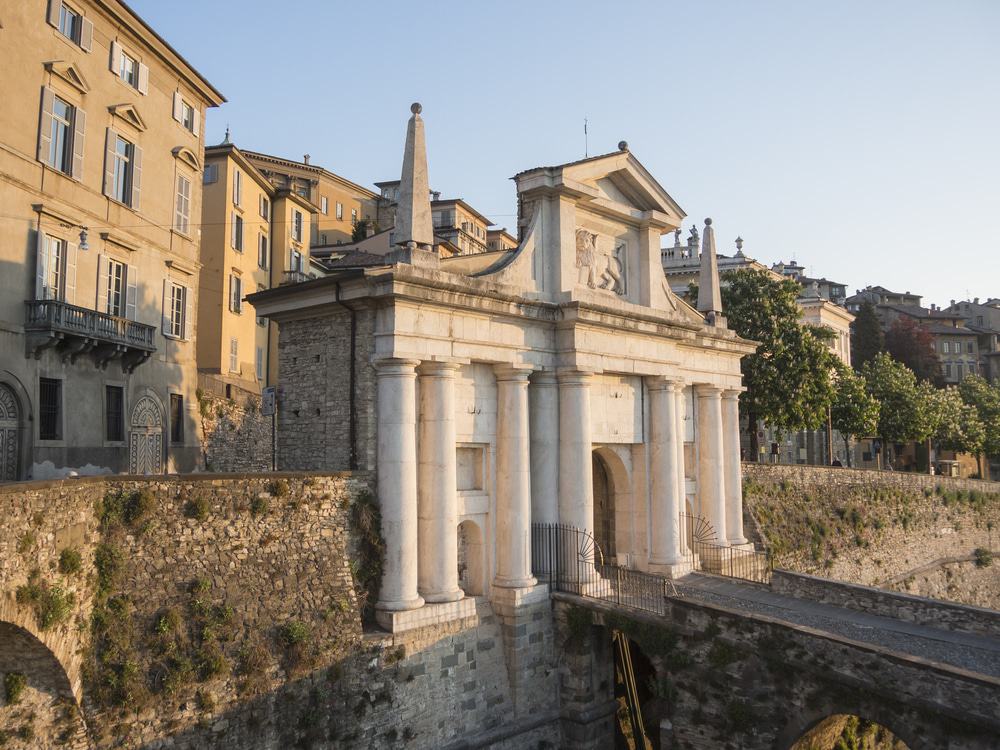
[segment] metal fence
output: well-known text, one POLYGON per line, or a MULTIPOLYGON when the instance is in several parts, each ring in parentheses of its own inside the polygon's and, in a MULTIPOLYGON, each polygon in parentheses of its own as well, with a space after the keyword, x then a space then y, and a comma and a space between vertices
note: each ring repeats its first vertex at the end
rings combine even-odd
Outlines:
POLYGON ((724 576, 762 583, 770 583, 772 568, 772 558, 768 551, 761 552, 751 548, 735 547, 719 543, 717 534, 714 529, 703 517, 681 513, 682 543, 686 550, 686 555, 692 569, 724 576))

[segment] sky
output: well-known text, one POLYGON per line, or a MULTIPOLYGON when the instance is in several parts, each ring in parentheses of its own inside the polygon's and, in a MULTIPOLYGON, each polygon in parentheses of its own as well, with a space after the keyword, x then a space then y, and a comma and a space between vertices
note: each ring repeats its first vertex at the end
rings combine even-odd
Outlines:
POLYGON ((747 254, 767 263, 795 259, 811 274, 846 283, 850 291, 872 283, 924 295, 924 303, 948 304, 951 299, 1000 297, 1000 3, 996 0, 909 0, 616 2, 546 0, 344 3, 325 0, 129 0, 130 5, 229 99, 208 114, 207 143, 221 142, 227 123, 237 146, 315 163, 362 185, 398 177, 410 102, 423 103, 431 188, 464 199, 500 226, 516 228, 516 196, 511 176, 522 170, 611 151, 621 139, 688 214, 684 228, 712 216, 720 252, 730 254, 739 234, 747 254))

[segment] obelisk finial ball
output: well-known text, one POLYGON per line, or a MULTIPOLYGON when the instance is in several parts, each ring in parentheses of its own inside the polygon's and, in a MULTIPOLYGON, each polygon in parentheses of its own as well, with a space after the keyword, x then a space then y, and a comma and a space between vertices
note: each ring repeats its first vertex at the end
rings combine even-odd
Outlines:
POLYGON ((422 106, 419 102, 415 102, 411 105, 410 109, 413 114, 420 114, 422 111, 422 106))
POLYGON ((618 147, 620 151, 628 151, 628 145, 627 141, 623 140, 618 143, 618 147))
POLYGON ((712 223, 712 219, 710 218, 706 218, 705 221, 705 225, 710 226, 712 223))

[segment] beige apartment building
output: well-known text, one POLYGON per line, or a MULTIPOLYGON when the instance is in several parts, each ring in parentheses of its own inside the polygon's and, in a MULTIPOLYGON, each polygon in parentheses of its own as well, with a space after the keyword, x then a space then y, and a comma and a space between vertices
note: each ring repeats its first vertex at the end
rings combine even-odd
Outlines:
POLYGON ((361 219, 375 220, 377 194, 321 167, 310 163, 310 156, 306 154, 300 162, 244 149, 244 156, 276 187, 285 188, 310 202, 313 206, 309 245, 328 245, 351 242, 354 225, 361 219))
POLYGON ((201 177, 205 109, 226 101, 218 91, 124 3, 111 0, 20 0, 3 4, 0 56, 5 104, 0 110, 0 453, 0 480, 105 472, 156 473, 195 469, 200 452, 196 413, 195 316, 199 267, 198 218, 201 214, 201 177))
POLYGON ((288 187, 276 187, 235 144, 226 142, 205 149, 204 196, 202 207, 202 240, 199 290, 197 359, 199 372, 255 393, 277 380, 277 326, 255 315, 253 306, 243 299, 248 294, 309 277, 311 215, 317 207, 288 187))
MULTIPOLYGON (((488 243, 489 228, 493 223, 461 198, 441 199, 440 193, 431 191, 431 216, 434 235, 446 256, 478 254, 492 250, 488 243)), ((379 188, 378 211, 378 222, 381 229, 391 228, 394 224, 400 181, 395 180, 374 183, 379 188)), ((516 247, 517 241, 507 235, 510 240, 506 249, 516 247)), ((395 247, 396 241, 391 232, 388 241, 391 247, 395 247)))

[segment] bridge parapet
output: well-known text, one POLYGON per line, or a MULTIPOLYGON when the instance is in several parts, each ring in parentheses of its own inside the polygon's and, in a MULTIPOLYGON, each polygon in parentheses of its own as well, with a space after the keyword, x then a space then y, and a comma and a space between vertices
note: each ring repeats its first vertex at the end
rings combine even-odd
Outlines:
POLYGON ((949 631, 971 633, 1000 638, 1000 612, 977 607, 946 602, 849 583, 779 569, 773 571, 771 585, 774 592, 788 596, 843 607, 870 614, 888 617, 949 631))

